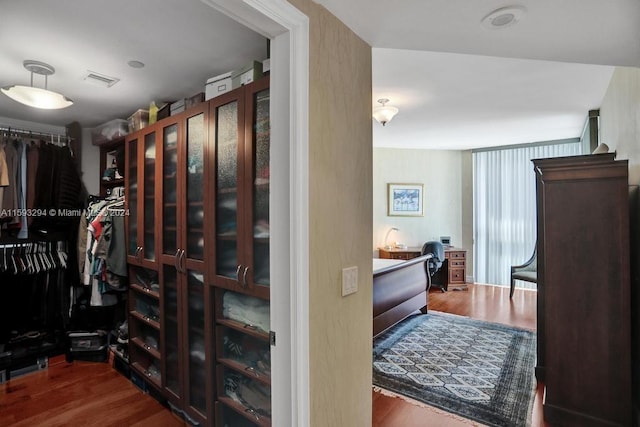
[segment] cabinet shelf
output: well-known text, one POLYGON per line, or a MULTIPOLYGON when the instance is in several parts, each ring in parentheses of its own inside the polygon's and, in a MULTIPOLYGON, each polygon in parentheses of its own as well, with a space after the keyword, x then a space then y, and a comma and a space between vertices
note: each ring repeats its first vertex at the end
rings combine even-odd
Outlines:
POLYGON ((122 179, 115 179, 107 181, 101 180, 101 186, 106 187, 112 187, 123 186, 125 182, 124 178, 120 178, 122 179))
POLYGON ((250 412, 248 412, 252 410, 244 406, 230 398, 225 396, 219 396, 218 400, 227 406, 243 416, 257 425, 261 427, 271 427, 271 419, 265 416, 250 412))
POLYGON ((160 296, 158 292, 140 285, 138 284, 133 283, 129 285, 131 289, 143 295, 154 297, 155 299, 159 299, 160 296))
POLYGON ((137 362, 135 362, 131 364, 131 368, 138 372, 141 375, 147 380, 154 385, 157 389, 161 389, 161 382, 159 378, 152 376, 150 372, 137 362))
POLYGON ((131 310, 130 315, 148 325, 158 330, 160 330, 160 323, 136 311, 132 311, 131 310))
POLYGON ((240 322, 228 319, 219 318, 215 321, 219 324, 244 333, 261 340, 269 342, 269 334, 265 332, 258 330, 250 325, 245 324, 240 322))
POLYGON ((233 194, 238 192, 237 187, 229 187, 225 188, 221 188, 217 189, 217 193, 220 194, 233 194))
POLYGON ((221 364, 254 380, 256 380, 266 385, 271 385, 271 380, 270 375, 262 373, 254 368, 243 363, 227 358, 219 358, 218 361, 221 364))
POLYGON ((238 236, 237 233, 233 232, 235 233, 229 233, 217 234, 216 237, 217 240, 232 241, 233 241, 237 240, 238 236))
POLYGON ((158 360, 161 360, 161 356, 158 350, 152 347, 147 344, 141 339, 138 337, 134 337, 129 341, 153 357, 158 360))

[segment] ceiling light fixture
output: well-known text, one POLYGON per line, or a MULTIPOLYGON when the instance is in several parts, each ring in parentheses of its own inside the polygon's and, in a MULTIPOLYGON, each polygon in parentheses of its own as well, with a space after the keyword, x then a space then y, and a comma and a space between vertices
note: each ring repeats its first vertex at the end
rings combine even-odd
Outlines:
POLYGON ((391 121, 394 116, 399 112, 398 108, 390 106, 386 106, 386 104, 390 99, 382 98, 376 101, 382 105, 374 108, 373 116, 375 120, 385 126, 387 122, 391 121))
POLYGON ((70 99, 56 92, 51 91, 47 89, 48 76, 55 73, 55 69, 51 66, 42 62, 30 60, 25 60, 23 63, 24 68, 31 72, 31 86, 15 85, 2 87, 0 90, 7 96, 18 102, 31 107, 43 109, 59 109, 71 106, 74 103, 70 99), (45 75, 45 85, 44 89, 33 87, 33 73, 45 75))
POLYGON ((483 26, 488 29, 501 29, 509 27, 517 23, 526 13, 526 8, 519 6, 510 6, 501 8, 495 10, 483 18, 481 22, 483 26))

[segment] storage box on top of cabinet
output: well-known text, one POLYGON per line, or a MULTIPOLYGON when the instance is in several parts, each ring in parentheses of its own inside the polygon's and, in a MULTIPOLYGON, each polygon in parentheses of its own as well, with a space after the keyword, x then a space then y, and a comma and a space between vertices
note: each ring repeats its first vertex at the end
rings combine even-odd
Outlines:
POLYGON ((208 79, 205 86, 205 100, 208 100, 228 92, 232 89, 232 72, 228 72, 208 79))
POLYGON ((128 118, 129 131, 134 132, 142 129, 148 126, 149 122, 149 110, 139 109, 128 118))
POLYGON ((262 63, 257 61, 252 61, 251 63, 241 68, 234 71, 231 76, 232 82, 232 88, 234 89, 252 82, 259 79, 262 75, 262 63))
POLYGON ((127 135, 129 130, 128 121, 123 119, 115 119, 94 128, 91 133, 92 139, 92 144, 98 146, 106 144, 121 137, 127 135))

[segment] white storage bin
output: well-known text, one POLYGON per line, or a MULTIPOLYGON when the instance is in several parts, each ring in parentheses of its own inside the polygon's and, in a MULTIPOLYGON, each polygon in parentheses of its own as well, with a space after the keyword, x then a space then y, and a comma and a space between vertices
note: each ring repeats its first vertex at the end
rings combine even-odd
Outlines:
POLYGON ((231 79, 232 71, 227 73, 213 77, 207 80, 205 87, 205 100, 208 100, 228 92, 232 89, 232 77, 231 79))
POLYGON ((123 119, 114 119, 93 129, 92 134, 92 145, 102 145, 128 134, 128 121, 123 119))
POLYGON ((232 86, 234 89, 243 85, 245 85, 259 79, 262 75, 262 62, 254 61, 244 67, 234 71, 231 76, 232 80, 232 86))

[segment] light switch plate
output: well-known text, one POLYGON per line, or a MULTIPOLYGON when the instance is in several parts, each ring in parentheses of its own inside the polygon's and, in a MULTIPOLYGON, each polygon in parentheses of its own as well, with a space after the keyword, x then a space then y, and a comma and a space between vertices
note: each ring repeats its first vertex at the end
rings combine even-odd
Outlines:
POLYGON ((350 267, 342 269, 342 296, 346 296, 357 292, 358 288, 358 266, 350 267))

